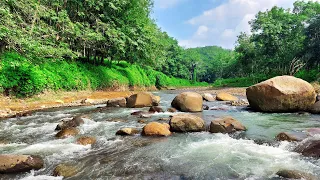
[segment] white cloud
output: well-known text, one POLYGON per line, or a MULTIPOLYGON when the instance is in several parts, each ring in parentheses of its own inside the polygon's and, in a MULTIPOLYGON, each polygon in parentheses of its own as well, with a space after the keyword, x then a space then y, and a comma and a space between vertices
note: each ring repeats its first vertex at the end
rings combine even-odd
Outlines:
MULTIPOLYGON (((234 47, 237 37, 241 32, 250 32, 250 27, 248 23, 251 19, 252 20, 259 11, 265 11, 272 8, 273 6, 277 6, 285 8, 292 8, 293 3, 297 0, 227 0, 226 2, 217 7, 215 7, 204 12, 199 16, 193 18, 187 21, 189 25, 197 27, 198 29, 193 36, 187 39, 179 41, 181 46, 188 47, 194 47, 201 46, 216 45, 231 49, 234 47)), ((312 0, 316 1, 320 2, 320 0, 312 0)))
POLYGON ((157 8, 166 9, 171 8, 179 4, 180 3, 184 2, 186 0, 155 0, 155 7, 157 8))

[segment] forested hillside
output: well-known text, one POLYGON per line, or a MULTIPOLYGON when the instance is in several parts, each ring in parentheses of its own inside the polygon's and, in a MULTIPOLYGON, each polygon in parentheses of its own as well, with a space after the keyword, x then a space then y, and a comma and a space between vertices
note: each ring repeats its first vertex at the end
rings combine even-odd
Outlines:
POLYGON ((251 30, 250 34, 243 33, 239 35, 235 50, 236 60, 221 71, 226 73, 220 77, 224 78, 232 78, 230 79, 216 81, 216 85, 224 85, 247 86, 262 80, 278 75, 294 75, 309 81, 319 81, 320 75, 320 26, 320 4, 317 2, 308 2, 296 1, 293 10, 275 7, 265 12, 259 12, 254 19, 250 22, 251 30))
MULTIPOLYGON (((147 0, 87 0, 83 1, 75 0, 5 0, 0 2, 0 46, 1 60, 0 89, 7 95, 29 96, 40 92, 46 89, 63 90, 96 89, 122 85, 127 86, 149 86, 190 85, 189 81, 175 78, 156 71, 154 69, 160 70, 168 64, 167 59, 173 59, 177 56, 176 51, 182 51, 182 48, 178 46, 178 42, 160 30, 150 16, 153 1, 147 0)), ((189 77, 187 71, 181 76, 179 72, 167 74, 177 77, 185 78, 189 77)))
POLYGON ((65 90, 100 89, 125 86, 137 86, 144 87, 187 86, 208 85, 204 83, 197 83, 203 81, 220 86, 248 86, 276 75, 294 75, 309 81, 319 80, 320 60, 320 4, 316 2, 307 2, 297 1, 292 10, 275 7, 265 12, 259 12, 251 22, 251 33, 240 33, 234 50, 228 50, 215 46, 186 49, 180 46, 177 41, 159 28, 150 16, 153 6, 153 0, 18 0, 2 0, 0 4, 0 91, 6 95, 29 96, 39 93, 47 89, 52 90, 65 90))

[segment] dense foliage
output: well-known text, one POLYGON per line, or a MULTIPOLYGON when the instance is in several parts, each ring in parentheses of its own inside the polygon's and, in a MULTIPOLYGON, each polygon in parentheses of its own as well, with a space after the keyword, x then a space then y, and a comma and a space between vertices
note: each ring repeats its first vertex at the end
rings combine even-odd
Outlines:
POLYGON ((46 89, 63 90, 99 89, 122 86, 180 86, 203 85, 196 82, 205 81, 220 86, 247 86, 277 75, 294 75, 309 81, 316 81, 320 76, 320 4, 316 2, 309 2, 299 1, 295 2, 293 10, 275 7, 264 12, 259 12, 251 22, 251 34, 241 33, 238 37, 237 44, 234 51, 215 46, 185 49, 179 46, 177 41, 161 30, 150 16, 153 4, 153 0, 6 0, 1 0, 0 8, 0 91, 7 95, 30 96, 41 92, 46 89))
MULTIPOLYGON (((178 54, 184 50, 178 46, 178 42, 160 30, 150 16, 153 2, 149 0, 18 0, 2 0, 0 4, 0 49, 1 59, 0 90, 8 95, 13 94, 23 96, 33 95, 47 89, 54 89, 75 90, 88 88, 95 89, 120 85, 135 86, 165 86, 169 85, 182 86, 190 86, 190 81, 169 77, 162 73, 153 70, 169 64, 171 59, 177 59, 178 54), (122 67, 124 61, 130 64, 122 67)), ((188 77, 177 71, 169 76, 181 78, 188 77)), ((174 65, 180 69, 185 67, 174 65)))
MULTIPOLYGON (((238 83, 250 85, 250 79, 255 80, 251 82, 256 84, 256 79, 266 79, 278 75, 294 75, 309 81, 319 81, 320 75, 320 40, 319 35, 320 31, 320 3, 309 1, 311 2, 296 1, 293 10, 274 7, 270 10, 263 12, 259 12, 254 19, 250 22, 251 30, 250 34, 243 33, 239 35, 235 52, 237 57, 233 65, 224 69, 226 73, 221 78, 236 78, 238 83)), ((215 85, 230 85, 227 80, 224 81, 220 79, 215 85)))

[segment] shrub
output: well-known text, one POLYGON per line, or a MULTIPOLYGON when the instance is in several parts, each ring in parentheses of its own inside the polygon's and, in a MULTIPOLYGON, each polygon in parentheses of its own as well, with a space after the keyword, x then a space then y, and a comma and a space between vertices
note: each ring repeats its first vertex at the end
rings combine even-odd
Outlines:
POLYGON ((20 97, 30 96, 36 94, 44 90, 45 84, 45 79, 43 74, 39 67, 31 64, 31 62, 16 53, 5 53, 1 58, 1 88, 5 94, 10 95, 14 95, 20 97))

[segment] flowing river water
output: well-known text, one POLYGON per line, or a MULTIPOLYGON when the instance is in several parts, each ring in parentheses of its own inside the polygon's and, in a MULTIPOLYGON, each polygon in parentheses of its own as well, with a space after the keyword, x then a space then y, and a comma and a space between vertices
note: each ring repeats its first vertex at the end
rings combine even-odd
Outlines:
MULTIPOLYGON (((320 160, 306 157, 292 151, 295 145, 294 143, 274 141, 274 137, 279 133, 285 131, 301 131, 307 128, 320 127, 320 115, 315 115, 294 113, 290 114, 267 114, 248 111, 243 107, 235 107, 229 106, 224 102, 203 102, 210 107, 222 108, 219 110, 210 110, 195 114, 202 117, 208 125, 215 118, 229 115, 242 122, 249 130, 231 135, 223 134, 212 134, 208 132, 180 134, 176 133, 169 137, 143 137, 139 135, 128 137, 115 136, 116 131, 125 127, 132 127, 141 128, 145 125, 137 122, 140 118, 130 115, 133 111, 142 110, 148 110, 148 108, 135 109, 119 108, 108 108, 97 111, 101 107, 106 105, 64 108, 39 111, 27 117, 15 118, 0 121, 0 140, 8 143, 0 146, 0 154, 26 154, 39 155, 45 160, 45 168, 27 173, 6 175, 0 173, 0 179, 33 179, 41 179, 46 180, 63 178, 51 176, 55 166, 61 163, 68 163, 77 167, 78 173, 69 179, 188 179, 251 179, 281 179, 275 174, 279 169, 299 170, 320 177, 320 160), (54 130, 60 119, 77 116, 75 115, 86 115, 85 124, 79 127, 82 136, 93 136, 97 138, 97 144, 85 146, 76 144, 76 137, 71 137, 64 139, 56 139, 54 130), (125 120, 119 123, 117 119, 125 120)), ((169 107, 171 102, 180 91, 161 91, 154 94, 161 96, 161 106, 165 109, 169 107)), ((154 121, 165 122, 157 119, 170 117, 174 113, 158 113, 145 120, 149 122, 154 121)))

